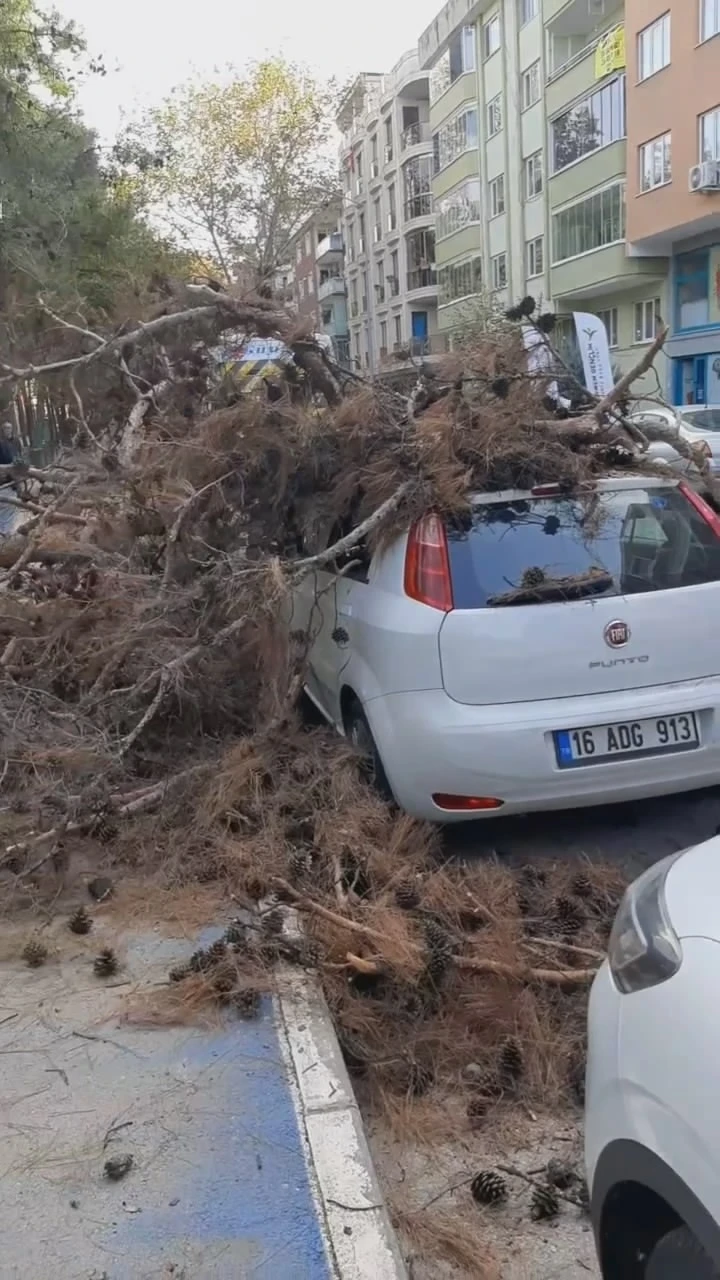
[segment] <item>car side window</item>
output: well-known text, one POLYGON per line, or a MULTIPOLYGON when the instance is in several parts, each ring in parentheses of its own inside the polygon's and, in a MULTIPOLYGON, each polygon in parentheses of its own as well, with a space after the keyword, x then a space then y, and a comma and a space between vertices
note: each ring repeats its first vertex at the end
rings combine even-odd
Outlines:
MULTIPOLYGON (((335 559, 327 564, 326 568, 330 572, 334 572, 358 582, 368 582, 371 559, 371 554, 366 544, 364 543, 348 552, 342 553, 335 559)), ((355 522, 348 517, 333 523, 326 545, 330 547, 350 533, 355 526, 355 522)))

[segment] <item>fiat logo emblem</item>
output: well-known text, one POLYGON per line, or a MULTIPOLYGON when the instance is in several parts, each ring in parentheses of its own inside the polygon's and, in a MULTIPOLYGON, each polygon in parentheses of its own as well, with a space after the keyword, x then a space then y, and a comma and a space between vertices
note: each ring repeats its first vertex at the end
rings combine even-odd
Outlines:
POLYGON ((619 648, 625 646, 630 639, 631 633, 628 624, 619 620, 614 620, 606 625, 604 632, 604 639, 607 645, 612 648, 619 648))

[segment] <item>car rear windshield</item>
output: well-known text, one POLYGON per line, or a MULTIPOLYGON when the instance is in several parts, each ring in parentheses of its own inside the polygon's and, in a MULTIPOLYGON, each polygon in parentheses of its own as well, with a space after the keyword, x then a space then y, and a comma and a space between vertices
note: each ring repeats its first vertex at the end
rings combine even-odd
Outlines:
POLYGON ((624 595, 686 587, 720 580, 720 538, 679 488, 670 486, 596 491, 576 497, 552 495, 477 504, 468 519, 447 529, 455 607, 460 609, 542 604, 588 597, 624 595))

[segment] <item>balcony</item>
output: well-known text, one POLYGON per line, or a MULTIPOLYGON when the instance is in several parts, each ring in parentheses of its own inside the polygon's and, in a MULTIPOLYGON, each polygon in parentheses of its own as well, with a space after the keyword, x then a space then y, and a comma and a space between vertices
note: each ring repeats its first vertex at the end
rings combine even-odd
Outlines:
POLYGON ((449 336, 444 333, 434 333, 422 338, 412 338, 405 342, 394 342, 390 352, 386 352, 384 359, 384 364, 400 364, 430 357, 440 357, 447 354, 449 350, 449 336))
POLYGON ((342 276, 335 276, 327 279, 318 286, 318 299, 321 301, 325 299, 337 296, 344 296, 345 292, 345 283, 342 276))
POLYGON ((341 264, 344 254, 344 244, 342 232, 333 232, 321 240, 316 251, 316 262, 319 267, 341 264))
POLYGON ((436 272, 434 268, 427 267, 413 270, 407 272, 406 281, 406 286, 407 292, 414 292, 427 289, 435 289, 436 285, 436 272))
POLYGON ((404 216, 405 222, 432 216, 433 210, 433 198, 431 192, 425 192, 411 198, 405 202, 404 209, 404 216))
POLYGON ((644 287, 653 287, 667 277, 667 257, 628 258, 625 241, 620 241, 551 266, 551 289, 553 298, 579 304, 610 295, 614 296, 644 287))
POLYGON ((429 122, 415 122, 403 131, 400 138, 400 148, 404 152, 414 147, 422 145, 429 145, 431 138, 431 134, 429 122))

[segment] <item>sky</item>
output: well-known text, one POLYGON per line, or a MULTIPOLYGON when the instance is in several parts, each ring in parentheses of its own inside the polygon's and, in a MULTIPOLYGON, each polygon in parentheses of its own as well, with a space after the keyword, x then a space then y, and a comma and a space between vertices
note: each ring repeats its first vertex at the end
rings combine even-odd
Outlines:
POLYGON ((248 0, 129 0, 113 5, 106 0, 55 0, 59 12, 84 30, 90 54, 102 57, 109 72, 105 78, 93 77, 81 90, 81 104, 88 124, 97 130, 103 141, 111 141, 122 124, 123 112, 133 115, 145 106, 162 101, 173 87, 196 73, 207 76, 231 63, 238 67, 272 53, 281 53, 291 60, 306 64, 325 79, 334 76, 341 80, 359 71, 388 72, 405 51, 415 46, 419 35, 443 6, 442 0, 362 0, 341 4, 318 0, 276 0, 268 6, 248 0))

